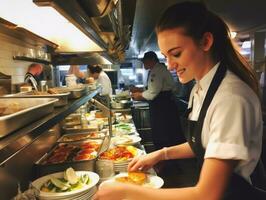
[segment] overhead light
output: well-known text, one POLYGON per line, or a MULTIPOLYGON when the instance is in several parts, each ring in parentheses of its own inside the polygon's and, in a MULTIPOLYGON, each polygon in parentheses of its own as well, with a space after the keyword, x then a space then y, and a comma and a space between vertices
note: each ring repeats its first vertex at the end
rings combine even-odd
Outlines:
POLYGON ((233 39, 236 37, 237 33, 238 32, 230 31, 230 37, 233 39))
POLYGON ((99 46, 86 35, 55 10, 54 8, 50 7, 39 7, 30 0, 1 0, 0 13, 0 17, 4 19, 28 30, 50 41, 59 45, 57 51, 64 52, 83 52, 100 51, 104 51, 99 46))

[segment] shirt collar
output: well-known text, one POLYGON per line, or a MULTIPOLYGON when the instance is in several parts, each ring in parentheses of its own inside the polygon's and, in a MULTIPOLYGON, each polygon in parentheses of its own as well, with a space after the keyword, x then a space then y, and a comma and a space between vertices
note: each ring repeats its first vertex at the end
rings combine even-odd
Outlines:
POLYGON ((208 73, 203 76, 203 78, 198 81, 196 81, 197 92, 199 90, 207 91, 215 74, 217 70, 219 65, 220 65, 220 62, 218 62, 218 64, 217 62, 208 73))

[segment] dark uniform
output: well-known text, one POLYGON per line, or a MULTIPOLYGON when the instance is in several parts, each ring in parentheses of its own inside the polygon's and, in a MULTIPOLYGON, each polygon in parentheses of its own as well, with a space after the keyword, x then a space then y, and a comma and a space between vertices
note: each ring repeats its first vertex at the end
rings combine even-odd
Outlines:
POLYGON ((142 93, 142 95, 145 99, 149 101, 152 133, 153 140, 156 150, 166 146, 170 146, 182 143, 185 141, 182 131, 179 116, 177 107, 175 103, 174 98, 173 92, 175 91, 175 84, 172 77, 171 73, 167 69, 165 65, 158 63, 149 71, 147 87, 147 90, 142 93))

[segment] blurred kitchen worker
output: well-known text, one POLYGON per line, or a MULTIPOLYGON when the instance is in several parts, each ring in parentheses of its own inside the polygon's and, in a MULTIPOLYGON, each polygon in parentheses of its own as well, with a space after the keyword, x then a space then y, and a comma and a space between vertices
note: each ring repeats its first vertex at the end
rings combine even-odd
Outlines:
POLYGON ((102 87, 102 89, 100 93, 101 98, 104 104, 108 105, 111 99, 110 100, 112 93, 112 86, 110 78, 108 76, 99 65, 89 65, 87 66, 88 72, 89 77, 93 77, 97 84, 101 85, 102 87))
POLYGON ((33 86, 35 90, 38 90, 37 87, 40 81, 43 80, 43 76, 42 74, 43 70, 43 66, 40 64, 36 63, 32 63, 28 68, 28 70, 26 74, 25 75, 24 82, 27 83, 31 84, 32 88, 33 86))
POLYGON ((142 92, 140 91, 132 91, 132 98, 135 100, 148 100, 150 108, 150 114, 152 134, 153 142, 156 149, 160 149, 167 146, 170 146, 182 143, 185 141, 182 131, 177 107, 174 100, 175 84, 172 76, 165 65, 160 63, 158 58, 155 52, 149 51, 144 54, 142 61, 146 70, 149 70, 148 75, 147 88, 148 89, 142 92))
POLYGON ((70 67, 68 71, 68 74, 73 74, 75 75, 77 79, 77 83, 85 83, 86 74, 84 72, 80 71, 79 65, 70 65, 70 67))

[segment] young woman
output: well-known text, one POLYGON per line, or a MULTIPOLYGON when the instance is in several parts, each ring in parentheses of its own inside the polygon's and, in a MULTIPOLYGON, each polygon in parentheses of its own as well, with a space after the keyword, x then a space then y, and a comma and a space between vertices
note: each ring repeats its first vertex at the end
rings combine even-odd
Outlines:
POLYGON ((175 69, 180 81, 185 83, 193 79, 197 82, 191 93, 185 124, 186 128, 185 132, 187 143, 162 149, 141 157, 136 158, 129 164, 128 171, 147 170, 161 160, 197 157, 200 171, 198 182, 195 186, 186 188, 166 189, 157 190, 123 184, 110 185, 102 184, 94 199, 146 199, 188 200, 247 199, 259 199, 260 194, 252 187, 250 177, 260 157, 262 142, 262 116, 259 98, 258 83, 250 68, 241 56, 234 48, 231 42, 228 27, 219 17, 207 10, 203 3, 185 2, 171 6, 166 10, 158 23, 156 28, 159 46, 161 51, 166 58, 171 69, 175 69))

